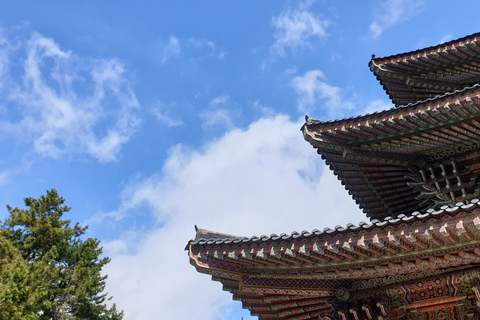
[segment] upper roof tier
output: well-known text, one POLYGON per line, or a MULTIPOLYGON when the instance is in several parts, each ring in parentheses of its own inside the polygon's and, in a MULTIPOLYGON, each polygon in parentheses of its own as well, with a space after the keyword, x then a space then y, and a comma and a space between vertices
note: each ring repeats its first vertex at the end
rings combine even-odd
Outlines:
POLYGON ((435 98, 380 112, 348 119, 324 122, 308 119, 302 129, 304 137, 319 153, 363 210, 370 218, 382 219, 388 216, 396 217, 401 214, 409 215, 413 212, 445 205, 453 206, 459 202, 468 203, 470 199, 480 196, 480 84, 451 93, 447 93, 435 98))
POLYGON ((369 64, 371 70, 380 82, 392 101, 397 107, 436 97, 436 96, 462 89, 480 82, 480 33, 476 33, 469 36, 434 46, 410 52, 384 57, 373 57, 369 64))

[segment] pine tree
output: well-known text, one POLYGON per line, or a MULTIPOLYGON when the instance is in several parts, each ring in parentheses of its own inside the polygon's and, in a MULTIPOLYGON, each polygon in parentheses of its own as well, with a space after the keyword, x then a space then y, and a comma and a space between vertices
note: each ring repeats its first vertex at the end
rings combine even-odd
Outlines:
POLYGON ((104 292, 106 276, 101 276, 101 270, 111 260, 106 257, 101 258, 102 250, 97 239, 82 237, 88 227, 81 227, 77 222, 73 227, 70 220, 62 220, 63 215, 71 209, 64 205, 64 199, 58 196, 56 190, 52 189, 39 199, 25 198, 26 210, 7 206, 10 216, 0 225, 0 319, 64 319, 119 320, 123 318, 123 312, 117 312, 115 305, 108 309, 105 304, 107 296, 104 292))

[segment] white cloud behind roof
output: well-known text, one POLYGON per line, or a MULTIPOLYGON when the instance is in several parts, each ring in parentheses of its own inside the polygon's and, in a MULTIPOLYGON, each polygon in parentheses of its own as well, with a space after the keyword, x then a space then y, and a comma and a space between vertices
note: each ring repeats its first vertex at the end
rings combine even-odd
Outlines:
POLYGON ((122 236, 105 246, 113 251, 106 253, 113 259, 106 270, 110 279, 108 290, 125 309, 127 319, 154 319, 157 311, 162 310, 162 317, 174 319, 230 319, 226 310, 231 295, 221 291, 221 285, 210 281, 209 276, 198 274, 188 262, 187 253, 183 251, 187 241, 195 236, 193 225, 216 231, 246 236, 307 230, 311 231, 315 228, 361 221, 364 216, 338 181, 298 133, 302 122, 292 122, 283 114, 255 121, 245 130, 233 129, 218 140, 207 144, 201 151, 187 149, 180 145, 173 148, 161 172, 132 182, 125 188, 122 204, 118 211, 122 212, 122 216, 133 215, 143 207, 150 207, 158 225, 150 231, 143 241, 132 246, 132 242, 121 243, 122 236), (190 308, 181 308, 187 300, 190 308), (153 303, 157 308, 148 308, 153 303))

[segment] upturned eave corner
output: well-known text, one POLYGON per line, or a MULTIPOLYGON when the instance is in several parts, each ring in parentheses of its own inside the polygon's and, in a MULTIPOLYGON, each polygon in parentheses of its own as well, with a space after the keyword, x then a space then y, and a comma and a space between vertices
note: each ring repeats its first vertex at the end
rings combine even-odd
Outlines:
POLYGON ((196 268, 197 270, 202 269, 208 269, 210 268, 208 264, 203 263, 199 261, 198 256, 193 254, 191 245, 188 246, 188 251, 190 264, 196 268))

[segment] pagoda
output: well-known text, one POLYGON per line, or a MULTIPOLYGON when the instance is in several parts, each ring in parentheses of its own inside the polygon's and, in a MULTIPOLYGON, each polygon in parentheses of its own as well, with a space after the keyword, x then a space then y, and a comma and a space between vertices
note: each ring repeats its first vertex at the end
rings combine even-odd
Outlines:
POLYGON ((256 316, 260 319, 319 319, 323 320, 408 319, 480 319, 480 184, 480 33, 421 50, 385 57, 372 56, 369 67, 395 106, 386 111, 333 121, 318 121, 307 117, 301 129, 305 139, 315 148, 371 222, 280 235, 241 237, 196 228, 196 236, 187 246, 190 262, 198 272, 210 275, 256 316))

